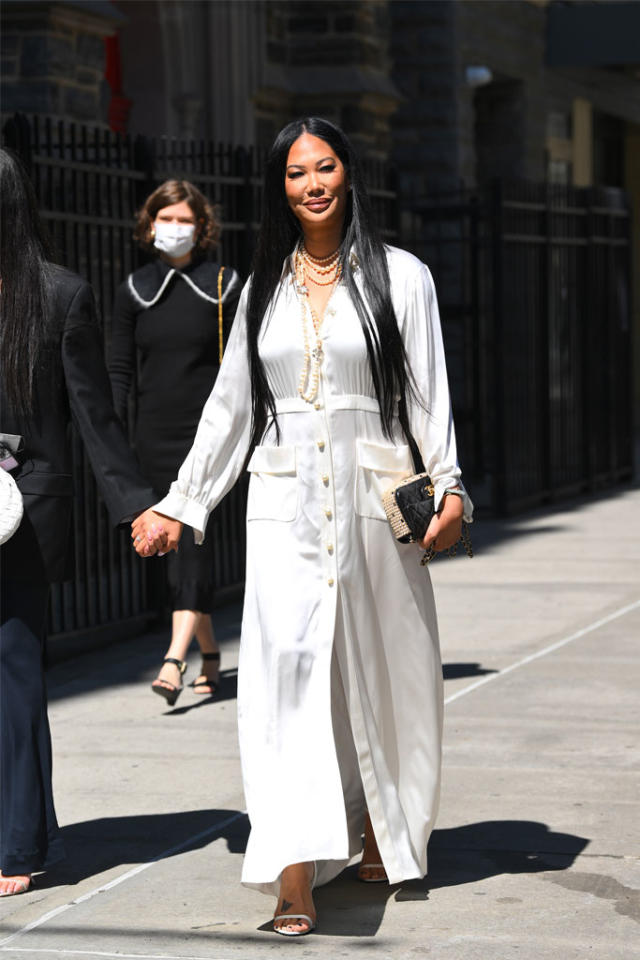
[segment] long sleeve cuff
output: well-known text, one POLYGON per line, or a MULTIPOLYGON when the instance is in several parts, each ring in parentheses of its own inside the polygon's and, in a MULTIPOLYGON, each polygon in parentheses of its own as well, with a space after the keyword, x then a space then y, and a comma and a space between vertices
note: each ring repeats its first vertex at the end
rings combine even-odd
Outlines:
POLYGON ((436 512, 440 509, 443 497, 446 491, 453 488, 459 489, 463 495, 461 498, 463 503, 463 520, 468 523, 473 523, 473 515, 474 505, 460 480, 451 477, 441 479, 434 482, 434 504, 436 512))
POLYGON ((166 497, 153 506, 154 511, 180 521, 193 528, 195 544, 202 544, 209 514, 208 509, 203 505, 185 496, 177 490, 175 482, 171 486, 170 490, 166 497))

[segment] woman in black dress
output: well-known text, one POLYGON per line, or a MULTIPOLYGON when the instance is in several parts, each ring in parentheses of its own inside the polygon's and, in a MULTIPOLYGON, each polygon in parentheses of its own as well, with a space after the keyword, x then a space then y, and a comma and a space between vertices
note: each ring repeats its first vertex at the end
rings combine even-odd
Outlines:
MULTIPOLYGON (((138 214, 135 237, 140 247, 157 258, 131 274, 116 292, 112 324, 112 343, 110 369, 115 406, 122 419, 126 420, 130 393, 134 389, 135 444, 141 469, 160 497, 165 495, 193 441, 201 412, 214 383, 241 289, 236 272, 206 258, 217 244, 221 228, 214 211, 202 193, 188 181, 169 180, 149 196, 138 214)), ((201 672, 191 685, 197 694, 214 694, 218 680, 220 657, 210 618, 213 594, 213 539, 210 529, 202 546, 196 546, 193 539, 185 538, 179 553, 173 552, 166 560, 173 616, 171 641, 158 677, 151 686, 172 707, 181 691, 187 650, 195 634, 202 656, 201 672)))

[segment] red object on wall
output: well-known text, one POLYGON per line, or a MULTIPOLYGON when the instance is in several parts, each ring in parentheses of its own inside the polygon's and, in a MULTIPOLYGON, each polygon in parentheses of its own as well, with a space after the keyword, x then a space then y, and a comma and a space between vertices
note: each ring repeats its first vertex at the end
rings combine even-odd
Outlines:
POLYGON ((112 131, 123 134, 127 133, 128 118, 133 101, 122 94, 122 77, 119 38, 118 34, 105 38, 105 78, 111 90, 111 98, 108 110, 108 124, 112 131))

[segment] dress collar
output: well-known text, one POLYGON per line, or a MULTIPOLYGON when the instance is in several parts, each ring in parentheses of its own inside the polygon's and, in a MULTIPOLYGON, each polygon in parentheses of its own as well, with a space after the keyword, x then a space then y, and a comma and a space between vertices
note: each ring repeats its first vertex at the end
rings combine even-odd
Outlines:
MULTIPOLYGON (((159 258, 130 274, 127 281, 130 292, 139 305, 147 309, 159 302, 165 291, 175 278, 179 278, 188 284, 199 297, 213 304, 218 304, 218 277, 220 266, 210 261, 200 260, 190 264, 179 270, 159 258)), ((222 302, 224 303, 230 291, 238 282, 238 275, 230 268, 226 268, 223 277, 223 287, 222 302)))

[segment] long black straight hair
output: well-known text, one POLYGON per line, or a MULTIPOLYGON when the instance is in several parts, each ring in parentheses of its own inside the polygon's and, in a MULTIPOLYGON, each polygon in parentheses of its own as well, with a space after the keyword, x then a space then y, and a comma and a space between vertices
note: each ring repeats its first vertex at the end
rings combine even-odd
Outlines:
POLYGON ((328 143, 343 164, 350 186, 345 214, 341 252, 342 275, 359 317, 365 338, 384 434, 392 438, 395 404, 400 399, 400 418, 404 431, 408 431, 404 399, 412 388, 404 348, 391 299, 389 273, 385 249, 376 229, 359 159, 347 136, 336 126, 323 118, 311 117, 291 122, 280 131, 268 156, 265 173, 263 214, 253 264, 247 311, 248 345, 252 393, 252 426, 250 450, 259 443, 269 422, 277 423, 275 403, 258 350, 259 335, 265 315, 281 277, 284 260, 293 250, 301 234, 301 229, 287 202, 285 190, 285 174, 289 151, 294 142, 305 132, 328 143), (356 283, 351 265, 352 253, 362 274, 363 298, 356 283))
POLYGON ((21 161, 11 152, 3 148, 0 151, 0 273, 1 279, 0 302, 0 373, 6 398, 11 408, 23 418, 33 414, 35 406, 34 376, 46 348, 49 334, 49 316, 47 288, 49 273, 47 258, 49 243, 39 216, 34 191, 29 177, 21 161))

